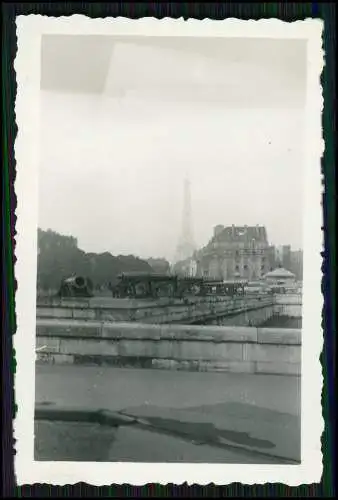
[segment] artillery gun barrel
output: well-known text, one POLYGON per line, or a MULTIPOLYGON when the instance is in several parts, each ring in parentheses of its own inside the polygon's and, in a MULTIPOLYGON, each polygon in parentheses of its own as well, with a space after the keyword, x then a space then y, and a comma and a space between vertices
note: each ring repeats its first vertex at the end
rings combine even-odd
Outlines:
POLYGON ((90 279, 79 276, 73 276, 68 278, 67 278, 62 281, 59 293, 60 296, 69 297, 89 297, 93 296, 93 287, 90 279))

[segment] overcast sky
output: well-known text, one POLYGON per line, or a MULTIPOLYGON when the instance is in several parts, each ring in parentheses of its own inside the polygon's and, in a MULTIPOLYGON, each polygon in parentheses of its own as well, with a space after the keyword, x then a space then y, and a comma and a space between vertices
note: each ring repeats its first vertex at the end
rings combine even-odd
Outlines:
POLYGON ((214 224, 265 225, 271 244, 290 244, 295 248, 302 248, 302 171, 304 146, 302 138, 306 75, 306 54, 303 42, 244 39, 204 40, 198 39, 139 39, 120 40, 105 37, 47 36, 42 43, 41 113, 41 150, 39 184, 39 226, 77 237, 80 248, 89 251, 173 258, 182 225, 183 186, 185 175, 190 177, 194 234, 197 246, 204 246, 211 237, 214 224))

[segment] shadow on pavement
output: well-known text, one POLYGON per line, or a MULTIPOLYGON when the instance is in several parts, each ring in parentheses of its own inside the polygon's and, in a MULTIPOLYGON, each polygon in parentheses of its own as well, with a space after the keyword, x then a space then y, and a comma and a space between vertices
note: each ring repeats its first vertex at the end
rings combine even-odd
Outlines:
POLYGON ((241 454, 243 458, 243 463, 282 463, 300 463, 300 422, 298 417, 242 403, 227 403, 183 409, 166 408, 147 405, 126 409, 120 412, 100 411, 78 408, 61 408, 49 402, 36 406, 35 421, 35 460, 107 461, 120 461, 127 457, 128 461, 143 461, 142 448, 146 456, 151 456, 148 452, 152 449, 160 462, 175 461, 191 461, 212 462, 213 449, 219 449, 217 461, 221 462, 223 450, 224 463, 242 463, 241 454), (168 444, 164 447, 158 446, 161 439, 168 444), (172 451, 174 458, 170 458, 169 447, 172 451), (129 431, 122 430, 129 425, 129 431))
POLYGON ((220 438, 223 438, 235 444, 250 446, 261 448, 275 448, 275 444, 270 441, 251 437, 248 433, 228 430, 218 429, 211 423, 182 422, 178 420, 168 419, 157 417, 147 417, 147 421, 157 430, 168 431, 183 437, 188 437, 195 442, 205 443, 209 444, 216 443, 221 444, 220 438))

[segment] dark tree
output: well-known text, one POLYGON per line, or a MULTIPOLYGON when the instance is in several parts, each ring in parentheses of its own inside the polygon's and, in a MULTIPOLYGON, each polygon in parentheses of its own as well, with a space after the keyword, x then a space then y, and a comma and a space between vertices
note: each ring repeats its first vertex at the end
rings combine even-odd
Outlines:
POLYGON ((170 272, 170 265, 168 261, 166 259, 162 258, 151 258, 147 259, 147 262, 151 267, 155 273, 164 274, 169 274, 170 272))
POLYGON ((90 253, 86 253, 78 248, 77 241, 74 237, 61 235, 51 230, 45 231, 38 229, 38 260, 37 285, 40 290, 58 290, 62 280, 73 275, 81 276, 90 279, 95 288, 103 288, 109 290, 109 283, 114 283, 118 274, 125 272, 152 272, 151 266, 145 261, 132 255, 124 256, 114 256, 107 252, 100 254, 90 253))

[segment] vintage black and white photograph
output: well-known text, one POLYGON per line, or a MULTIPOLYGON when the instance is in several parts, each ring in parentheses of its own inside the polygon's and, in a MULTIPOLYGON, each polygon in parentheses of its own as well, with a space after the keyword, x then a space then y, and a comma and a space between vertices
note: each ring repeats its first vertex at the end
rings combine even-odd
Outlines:
MULTIPOLYGON (((320 103, 320 78, 321 63, 320 28, 314 23, 317 81, 309 69, 310 43, 306 35, 293 36, 297 28, 283 36, 260 34, 260 27, 238 36, 227 35, 227 24, 213 36, 212 30, 194 35, 183 26, 171 35, 162 21, 155 30, 123 33, 121 29, 102 30, 54 29, 66 21, 51 18, 51 32, 42 32, 33 57, 39 60, 38 87, 30 95, 36 98, 36 139, 34 188, 37 220, 31 222, 30 251, 35 251, 34 288, 25 291, 33 297, 35 324, 30 373, 34 371, 31 408, 34 439, 30 447, 34 463, 62 464, 70 471, 73 464, 97 463, 144 464, 237 465, 237 479, 246 464, 267 470, 277 464, 289 471, 306 464, 303 404, 312 405, 303 369, 310 362, 315 376, 320 373, 319 360, 312 359, 311 349, 303 350, 305 339, 321 344, 320 316, 307 320, 306 313, 321 311, 321 304, 311 305, 311 290, 306 300, 306 289, 319 286, 313 297, 320 297, 320 225, 320 150, 309 143, 309 113, 314 112, 312 132, 320 132, 320 108, 309 107, 309 91, 319 90, 314 102, 320 103), (314 204, 314 216, 305 210, 314 204)), ((31 131, 23 129, 21 140, 29 141, 31 131)), ((313 136, 313 143, 320 143, 321 135, 313 136)))

